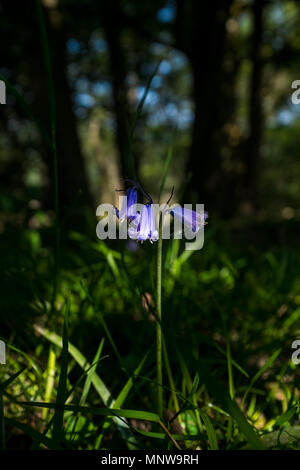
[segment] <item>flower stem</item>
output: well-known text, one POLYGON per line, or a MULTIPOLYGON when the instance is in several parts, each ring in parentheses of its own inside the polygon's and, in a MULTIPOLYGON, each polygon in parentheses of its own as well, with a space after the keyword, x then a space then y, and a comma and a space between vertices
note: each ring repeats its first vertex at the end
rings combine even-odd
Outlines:
POLYGON ((159 236, 157 248, 157 274, 156 297, 157 311, 156 334, 156 350, 157 372, 157 411, 159 416, 162 417, 163 415, 163 399, 162 376, 162 335, 161 322, 162 318, 161 301, 162 272, 162 222, 159 218, 159 236))

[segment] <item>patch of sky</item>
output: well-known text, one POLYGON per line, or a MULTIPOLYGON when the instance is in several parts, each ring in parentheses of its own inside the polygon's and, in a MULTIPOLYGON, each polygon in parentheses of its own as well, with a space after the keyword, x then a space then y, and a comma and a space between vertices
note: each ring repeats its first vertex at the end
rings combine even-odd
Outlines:
POLYGON ((169 74, 171 71, 172 67, 169 61, 163 60, 160 65, 159 68, 159 72, 165 75, 169 74))
POLYGON ((283 6, 278 3, 277 2, 270 10, 270 18, 272 22, 279 26, 280 25, 284 24, 285 20, 286 20, 284 12, 283 6))
POLYGON ((80 68, 79 64, 75 63, 72 63, 67 66, 67 68, 68 74, 73 81, 74 77, 78 76, 80 72, 80 68))
POLYGON ((83 93, 84 93, 88 92, 90 84, 88 80, 84 78, 79 78, 76 82, 76 87, 78 92, 83 93))
POLYGON ((94 93, 99 96, 103 96, 109 94, 111 94, 112 90, 112 84, 106 81, 105 82, 101 81, 103 82, 98 82, 93 85, 92 87, 93 93, 94 93))
POLYGON ((151 86, 153 88, 158 88, 162 86, 163 80, 161 76, 157 75, 152 79, 151 86))
MULTIPOLYGON (((154 105, 158 103, 159 101, 159 94, 154 91, 150 89, 147 94, 144 105, 154 105)), ((145 92, 145 86, 138 86, 137 89, 137 98, 139 102, 143 97, 145 92)))
POLYGON ((75 101, 76 105, 87 108, 92 107, 95 103, 95 98, 90 95, 91 94, 85 93, 77 93, 75 96, 75 101))
POLYGON ((67 49, 69 53, 74 54, 78 54, 80 51, 81 47, 80 42, 73 38, 70 38, 67 42, 67 49))
POLYGON ((180 110, 178 118, 179 123, 179 127, 183 129, 190 127, 190 126, 194 119, 194 113, 192 109, 191 108, 190 104, 189 104, 180 110))
POLYGON ((295 104, 291 103, 285 108, 280 109, 270 123, 270 127, 275 127, 278 125, 285 125, 285 126, 293 124, 295 120, 299 118, 300 116, 300 104, 295 104))
POLYGON ((186 101, 179 106, 174 103, 168 103, 165 107, 161 108, 154 112, 149 116, 149 123, 154 126, 163 125, 170 121, 177 125, 179 129, 185 129, 189 127, 193 121, 194 115, 190 103, 186 101))
POLYGON ((81 106, 76 106, 74 110, 75 114, 79 120, 84 119, 86 118, 88 114, 87 112, 87 108, 85 108, 81 106))
POLYGON ((150 44, 150 52, 154 54, 155 55, 162 55, 168 52, 169 50, 170 49, 166 46, 157 42, 152 42, 154 43, 150 44))
POLYGON ((172 50, 169 55, 169 58, 173 69, 174 68, 176 70, 180 69, 188 63, 187 57, 182 53, 176 50, 172 50))
POLYGON ((90 44, 93 50, 97 52, 105 52, 107 49, 107 42, 102 38, 98 37, 92 37, 90 40, 90 44))
POLYGON ((170 1, 165 5, 165 6, 158 11, 157 16, 158 20, 163 23, 169 23, 175 20, 176 8, 174 2, 170 1))
POLYGON ((277 116, 277 120, 280 124, 287 125, 291 123, 294 119, 294 113, 293 113, 289 110, 280 110, 277 116))

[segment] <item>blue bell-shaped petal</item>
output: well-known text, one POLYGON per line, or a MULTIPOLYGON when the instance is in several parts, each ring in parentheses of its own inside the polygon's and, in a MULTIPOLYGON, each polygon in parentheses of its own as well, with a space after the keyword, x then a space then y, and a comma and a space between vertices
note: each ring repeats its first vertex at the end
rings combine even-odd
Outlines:
POLYGON ((128 229, 128 233, 131 239, 134 239, 140 241, 144 241, 148 239, 152 242, 158 241, 158 231, 156 227, 154 210, 152 204, 143 205, 140 215, 139 213, 136 218, 128 229))
POLYGON ((137 195, 137 190, 134 188, 130 188, 126 190, 126 191, 123 202, 122 207, 120 211, 116 208, 115 207, 117 217, 121 220, 128 218, 132 220, 136 217, 137 213, 136 211, 137 195))
POLYGON ((183 225, 193 232, 198 232, 199 229, 204 225, 205 225, 205 220, 206 220, 208 216, 206 212, 203 212, 199 213, 193 210, 180 207, 174 207, 170 212, 173 216, 176 219, 180 219, 183 223, 183 225))

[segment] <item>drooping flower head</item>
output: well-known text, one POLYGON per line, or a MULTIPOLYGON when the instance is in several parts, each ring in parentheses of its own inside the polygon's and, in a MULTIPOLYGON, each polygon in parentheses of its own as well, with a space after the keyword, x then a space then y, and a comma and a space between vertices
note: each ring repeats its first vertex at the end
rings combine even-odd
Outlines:
POLYGON ((137 195, 137 190, 134 188, 130 188, 126 190, 122 206, 120 211, 116 208, 115 207, 116 214, 119 220, 124 220, 122 219, 128 218, 132 220, 136 217, 137 213, 136 211, 137 195))
POLYGON ((128 232, 130 238, 139 241, 144 241, 148 239, 152 242, 158 241, 158 231, 156 225, 155 216, 153 206, 152 204, 147 204, 142 207, 141 213, 139 213, 135 220, 130 225, 128 232))
MULTIPOLYGON (((156 214, 155 214, 153 201, 151 197, 138 182, 127 179, 124 180, 133 186, 126 190, 125 196, 126 196, 120 211, 115 207, 116 214, 120 221, 127 219, 131 222, 128 228, 128 234, 131 239, 142 242, 148 239, 152 242, 158 241, 159 235, 156 225, 156 214), (141 192, 145 198, 149 201, 147 204, 143 204, 140 210, 137 207, 137 191, 141 192)), ((198 212, 191 209, 184 208, 180 207, 174 207, 165 212, 172 215, 175 220, 179 220, 189 231, 196 233, 203 227, 208 216, 206 212, 198 212)), ((171 195, 165 206, 167 206, 173 195, 173 187, 171 195)))
POLYGON ((199 229, 204 225, 205 225, 205 221, 208 217, 208 214, 205 212, 199 213, 193 210, 180 207, 174 207, 170 212, 172 216, 173 214, 174 219, 178 219, 183 222, 183 225, 193 232, 198 232, 199 229))
POLYGON ((126 190, 124 202, 120 211, 115 207, 116 214, 120 221, 124 220, 126 218, 131 222, 128 229, 128 234, 131 239, 143 242, 148 239, 153 242, 158 240, 158 231, 156 228, 156 224, 152 198, 142 187, 139 182, 127 179, 125 180, 134 186, 126 190), (137 209, 137 189, 148 199, 149 203, 145 205, 144 204, 139 212, 137 209))

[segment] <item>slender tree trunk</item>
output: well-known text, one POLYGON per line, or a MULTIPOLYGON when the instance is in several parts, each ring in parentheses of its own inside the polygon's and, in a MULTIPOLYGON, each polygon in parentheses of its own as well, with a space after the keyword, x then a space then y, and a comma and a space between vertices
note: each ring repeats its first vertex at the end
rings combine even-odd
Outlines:
POLYGON ((52 59, 52 65, 56 98, 57 120, 57 143, 58 163, 59 185, 59 195, 62 206, 68 207, 75 204, 79 207, 92 207, 92 201, 89 188, 83 156, 81 151, 76 119, 73 109, 73 103, 70 89, 66 73, 66 40, 63 32, 62 15, 55 9, 46 9, 49 40, 52 59))
POLYGON ((254 27, 252 49, 252 71, 250 91, 249 114, 249 121, 250 133, 247 147, 246 156, 245 187, 245 200, 249 209, 254 209, 257 205, 257 194, 259 174, 259 165, 261 154, 261 146, 263 126, 262 91, 263 67, 262 52, 263 30, 263 13, 265 0, 255 0, 253 7, 253 17, 254 27))
POLYGON ((186 169, 187 174, 190 174, 190 181, 185 195, 189 200, 204 203, 209 207, 218 206, 221 199, 221 188, 222 188, 220 151, 222 138, 222 127, 223 123, 221 110, 222 104, 222 85, 225 38, 225 24, 228 17, 231 0, 208 3, 194 0, 186 3, 182 0, 178 0, 177 21, 177 43, 187 54, 191 63, 194 81, 193 95, 195 106, 195 112, 192 136, 192 143, 186 169), (189 34, 184 34, 187 30, 189 34))
MULTIPOLYGON (((86 208, 92 209, 93 205, 88 183, 84 161, 80 146, 76 118, 74 114, 72 97, 66 73, 67 60, 66 55, 66 40, 64 36, 61 13, 55 8, 44 8, 44 14, 51 57, 52 72, 54 81, 56 109, 56 139, 57 149, 60 215, 62 219, 67 214, 73 227, 82 225, 82 220, 85 219, 84 212, 86 208)), ((34 98, 34 106, 39 117, 51 136, 49 105, 49 97, 42 49, 39 37, 39 29, 36 12, 33 7, 32 16, 34 33, 30 37, 30 44, 31 53, 28 60, 30 83, 34 98)), ((47 207, 54 208, 54 178, 53 155, 43 142, 42 152, 47 168, 48 177, 44 201, 47 207)))
MULTIPOLYGON (((64 32, 62 12, 57 8, 56 2, 42 2, 45 21, 51 56, 51 61, 56 98, 57 132, 57 145, 60 206, 63 212, 64 208, 68 208, 75 203, 74 212, 77 206, 77 214, 83 213, 81 209, 92 205, 83 157, 81 152, 77 129, 76 118, 74 114, 71 93, 66 72, 67 61, 66 56, 66 40, 64 32), (77 197, 80 190, 82 195, 77 197)), ((19 2, 13 0, 4 3, 3 10, 4 17, 9 19, 14 25, 14 41, 16 45, 19 41, 22 55, 19 59, 19 69, 13 64, 16 71, 22 70, 21 78, 30 91, 33 107, 38 117, 51 136, 50 125, 49 96, 47 85, 46 74, 35 1, 25 2, 19 2)), ((53 183, 53 155, 43 141, 41 148, 41 153, 45 163, 48 179, 45 189, 44 203, 50 208, 54 208, 53 183)))
POLYGON ((100 179, 99 183, 100 185, 97 189, 96 197, 98 202, 110 203, 118 206, 118 197, 120 193, 116 193, 115 190, 121 187, 120 181, 119 166, 117 161, 117 157, 115 149, 108 149, 103 146, 100 136, 101 121, 96 113, 90 117, 87 137, 91 151, 99 167, 100 173, 100 179))
POLYGON ((120 4, 119 0, 110 0, 101 6, 102 21, 107 40, 109 53, 111 77, 112 81, 114 108, 116 123, 116 141, 118 149, 120 162, 120 172, 123 177, 134 177, 136 172, 135 163, 133 163, 133 150, 130 145, 130 139, 131 117, 130 108, 128 100, 128 88, 126 83, 127 69, 126 58, 122 43, 122 29, 120 4))

